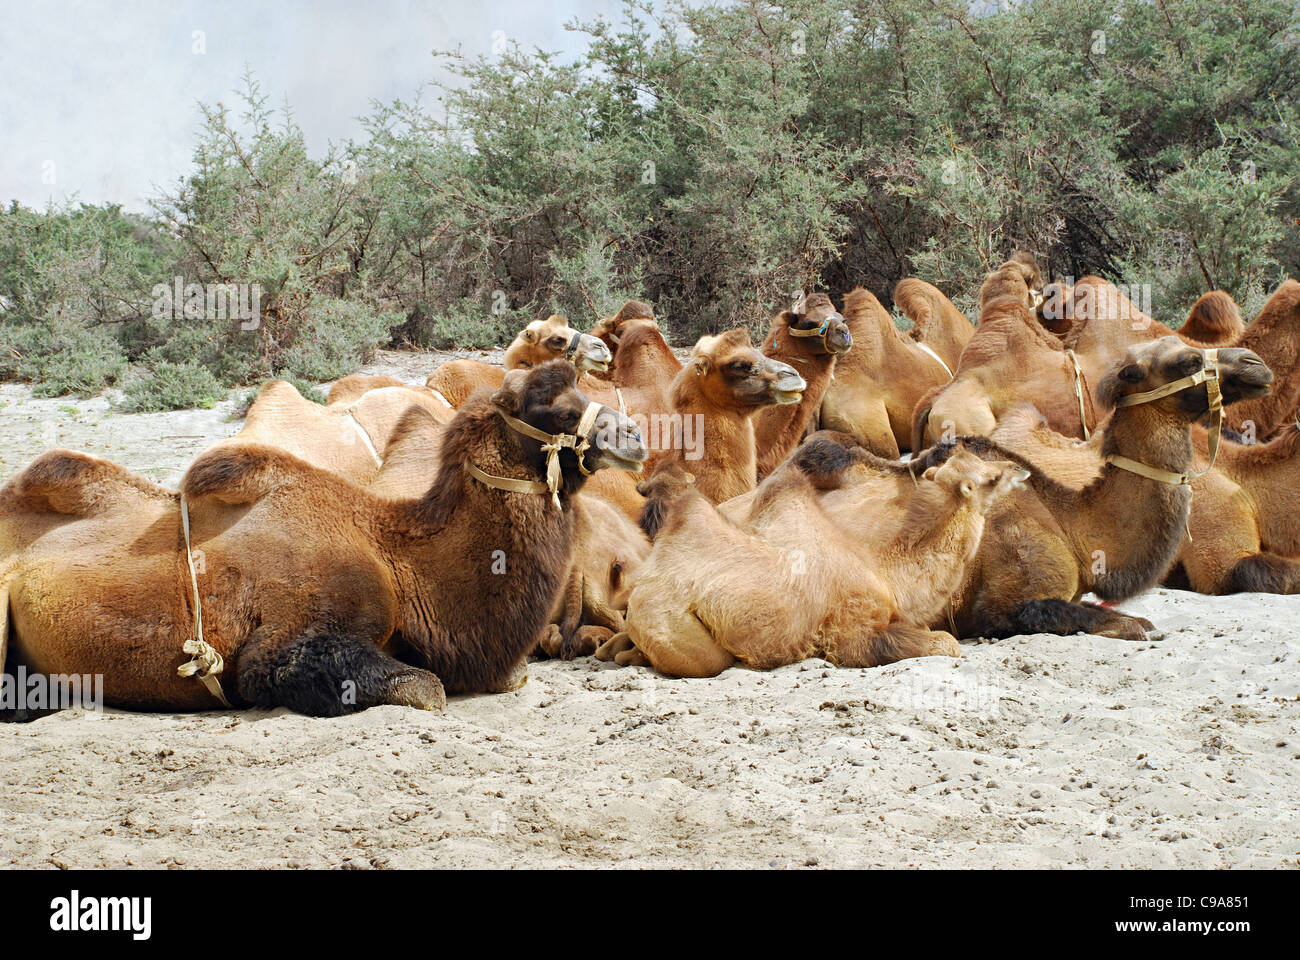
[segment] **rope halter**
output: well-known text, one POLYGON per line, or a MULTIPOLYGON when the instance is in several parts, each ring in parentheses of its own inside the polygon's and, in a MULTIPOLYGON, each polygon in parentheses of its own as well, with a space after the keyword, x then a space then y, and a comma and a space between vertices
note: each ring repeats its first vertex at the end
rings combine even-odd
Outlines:
POLYGON ((486 473, 470 462, 466 463, 470 474, 489 487, 511 492, 533 494, 550 494, 556 509, 560 509, 559 492, 564 485, 558 456, 563 449, 571 449, 576 453, 579 470, 585 475, 591 475, 594 471, 588 469, 582 460, 592 444, 589 435, 603 406, 595 401, 590 401, 584 411, 574 433, 549 434, 497 408, 497 414, 513 431, 542 442, 542 450, 547 454, 545 482, 501 477, 486 473))
POLYGON ((1148 403, 1204 383, 1207 387, 1211 425, 1209 435, 1209 463, 1204 470, 1179 473, 1152 467, 1119 455, 1108 455, 1105 461, 1117 467, 1153 480, 1178 486, 1187 485, 1213 468, 1219 449, 1223 412, 1217 349, 1206 349, 1204 367, 1195 373, 1152 390, 1123 396, 1115 403, 1118 408, 1148 403))
POLYGON ((844 319, 834 313, 823 320, 820 326, 816 328, 802 329, 787 325, 785 330, 790 336, 798 338, 805 338, 818 337, 827 353, 834 353, 825 341, 831 319, 844 319))

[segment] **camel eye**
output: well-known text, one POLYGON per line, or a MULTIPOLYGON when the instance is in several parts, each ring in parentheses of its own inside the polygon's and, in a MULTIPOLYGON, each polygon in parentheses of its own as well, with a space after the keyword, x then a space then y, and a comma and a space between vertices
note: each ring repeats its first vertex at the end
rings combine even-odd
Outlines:
POLYGON ((730 369, 737 374, 747 374, 752 372, 753 368, 752 364, 742 361, 737 361, 730 364, 730 369))

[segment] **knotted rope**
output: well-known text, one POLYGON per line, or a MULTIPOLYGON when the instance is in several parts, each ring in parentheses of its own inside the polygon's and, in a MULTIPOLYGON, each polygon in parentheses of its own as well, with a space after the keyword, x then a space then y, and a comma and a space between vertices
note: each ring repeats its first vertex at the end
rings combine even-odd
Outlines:
POLYGON ((510 428, 521 434, 542 442, 542 450, 547 454, 545 482, 501 477, 486 473, 472 463, 466 463, 470 474, 487 486, 511 492, 535 494, 550 493, 556 510, 560 509, 559 494, 563 481, 558 454, 565 449, 571 449, 576 453, 579 469, 585 476, 594 473, 586 467, 582 459, 592 443, 588 436, 603 406, 592 400, 585 409, 574 434, 549 434, 498 409, 497 413, 510 428))
POLYGON ((200 594, 191 543, 189 512, 186 497, 181 493, 180 507, 185 545, 185 553, 192 586, 194 616, 192 628, 194 636, 183 643, 183 652, 190 654, 192 659, 178 667, 177 673, 182 677, 195 676, 226 708, 231 706, 222 689, 218 676, 224 669, 224 660, 221 654, 205 641, 203 633, 200 594))

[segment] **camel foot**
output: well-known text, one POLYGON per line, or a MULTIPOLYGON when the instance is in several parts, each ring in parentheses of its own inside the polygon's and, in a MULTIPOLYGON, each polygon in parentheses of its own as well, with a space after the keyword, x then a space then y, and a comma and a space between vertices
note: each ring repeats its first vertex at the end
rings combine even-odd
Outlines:
POLYGON ((429 671, 413 670, 409 673, 393 677, 388 695, 384 702, 388 704, 412 707, 417 709, 442 712, 446 705, 446 695, 442 684, 438 677, 429 671))
POLYGON ((594 655, 597 649, 614 635, 613 631, 601 626, 587 625, 578 628, 573 634, 570 639, 561 645, 560 657, 565 660, 571 660, 577 657, 594 655))
POLYGON ((1027 601, 1007 615, 991 623, 986 635, 998 638, 1039 633, 1070 635, 1081 633, 1135 641, 1152 641, 1161 639, 1163 635, 1149 620, 1128 615, 1090 603, 1077 603, 1054 598, 1027 601))
POLYGON ((635 649, 627 632, 620 632, 612 636, 598 647, 594 652, 596 659, 607 662, 615 659, 617 655, 630 649, 635 649))
POLYGON ((1163 631, 1158 630, 1152 622, 1147 619, 1115 612, 1110 621, 1094 632, 1098 635, 1137 642, 1162 640, 1164 636, 1163 631))
POLYGON ((534 653, 539 656, 553 658, 560 656, 563 645, 563 636, 557 623, 551 623, 546 626, 539 639, 534 653))
POLYGON ((616 655, 614 659, 619 666, 638 666, 651 667, 650 662, 643 652, 634 646, 623 651, 616 655))

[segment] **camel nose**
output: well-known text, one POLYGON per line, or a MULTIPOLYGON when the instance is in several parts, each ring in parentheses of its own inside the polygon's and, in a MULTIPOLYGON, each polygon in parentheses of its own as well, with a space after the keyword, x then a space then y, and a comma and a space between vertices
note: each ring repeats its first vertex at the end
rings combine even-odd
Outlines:
POLYGON ((773 384, 774 388, 783 392, 802 392, 806 387, 806 382, 792 366, 779 361, 771 361, 771 369, 773 376, 773 384))
POLYGON ((842 325, 834 325, 826 339, 827 345, 833 353, 845 353, 852 347, 853 342, 852 337, 847 327, 842 325))
POLYGON ((650 453, 648 447, 640 435, 636 422, 629 417, 621 414, 609 407, 605 407, 597 418, 594 444, 600 450, 615 454, 621 459, 638 463, 644 462, 650 453))

